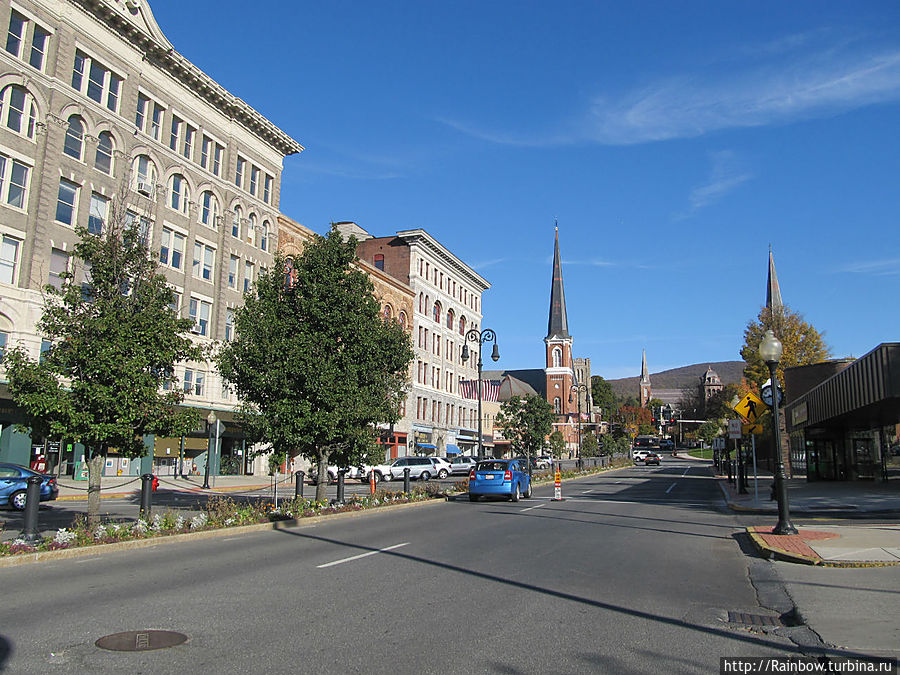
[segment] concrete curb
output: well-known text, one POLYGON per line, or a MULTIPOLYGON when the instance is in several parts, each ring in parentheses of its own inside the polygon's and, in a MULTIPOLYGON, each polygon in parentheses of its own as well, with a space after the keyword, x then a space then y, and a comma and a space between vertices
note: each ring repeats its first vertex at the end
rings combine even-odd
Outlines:
POLYGON ((775 559, 783 561, 817 566, 822 565, 823 559, 818 556, 807 556, 791 552, 768 545, 757 533, 758 526, 751 526, 746 528, 746 531, 754 545, 763 557, 770 559, 775 559))
POLYGON ((197 539, 204 539, 263 531, 288 529, 321 523, 326 520, 357 517, 406 508, 445 503, 450 499, 446 497, 406 503, 381 506, 353 511, 233 527, 223 527, 206 530, 112 543, 78 547, 74 548, 4 556, 0 557, 0 569, 28 564, 83 557, 98 556, 109 553, 166 544, 174 544, 197 539))

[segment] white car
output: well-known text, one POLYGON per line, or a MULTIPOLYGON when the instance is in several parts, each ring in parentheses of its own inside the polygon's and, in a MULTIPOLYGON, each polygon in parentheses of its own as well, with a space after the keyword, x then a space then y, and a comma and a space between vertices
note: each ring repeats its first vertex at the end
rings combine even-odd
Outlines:
POLYGON ((535 464, 536 468, 541 469, 548 469, 552 468, 553 458, 545 455, 546 456, 539 456, 535 458, 535 464))
POLYGON ((650 454, 650 451, 645 449, 635 449, 632 453, 633 460, 636 464, 640 463, 642 464, 647 455, 650 454))
POLYGON ((392 463, 373 467, 377 480, 389 481, 404 479, 404 469, 410 469, 410 479, 428 480, 434 477, 445 478, 450 472, 450 465, 445 460, 441 461, 440 458, 432 457, 407 456, 395 459, 392 463))

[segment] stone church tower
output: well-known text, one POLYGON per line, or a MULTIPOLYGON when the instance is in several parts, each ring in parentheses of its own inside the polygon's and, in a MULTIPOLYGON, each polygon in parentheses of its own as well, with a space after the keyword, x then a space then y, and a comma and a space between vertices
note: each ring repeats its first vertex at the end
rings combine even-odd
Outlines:
POLYGON ((646 358, 646 351, 642 350, 642 365, 640 385, 640 407, 646 408, 651 398, 651 385, 646 358))
POLYGON ((573 339, 568 331, 566 309, 558 239, 558 228, 556 228, 549 316, 547 335, 544 340, 546 352, 546 396, 556 415, 567 415, 573 411, 577 411, 577 400, 569 401, 574 377, 572 354, 573 339))

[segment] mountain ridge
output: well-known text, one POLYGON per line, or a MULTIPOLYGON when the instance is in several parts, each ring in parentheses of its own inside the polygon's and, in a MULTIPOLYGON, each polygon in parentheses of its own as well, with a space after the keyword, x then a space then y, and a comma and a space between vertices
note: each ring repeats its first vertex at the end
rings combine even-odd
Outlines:
MULTIPOLYGON (((667 370, 656 373, 650 373, 651 389, 664 390, 677 390, 698 385, 700 379, 710 367, 717 373, 724 385, 740 382, 743 376, 743 369, 746 364, 742 361, 725 361, 721 362, 704 362, 667 370)), ((640 375, 632 377, 607 380, 615 394, 620 397, 631 396, 638 397, 639 391, 640 375)))

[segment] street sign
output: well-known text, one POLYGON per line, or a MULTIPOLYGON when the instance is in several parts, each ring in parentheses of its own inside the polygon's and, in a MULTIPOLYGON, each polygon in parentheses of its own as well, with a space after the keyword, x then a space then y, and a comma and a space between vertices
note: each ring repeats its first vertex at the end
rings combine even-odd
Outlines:
POLYGON ((728 434, 729 438, 734 439, 740 439, 742 435, 741 421, 736 419, 729 419, 728 422, 728 434))
POLYGON ((751 392, 745 395, 738 404, 733 407, 735 411, 751 424, 755 423, 765 410, 761 399, 751 392))
POLYGON ((742 433, 745 435, 761 435, 763 432, 763 428, 762 424, 743 424, 742 427, 742 433))

